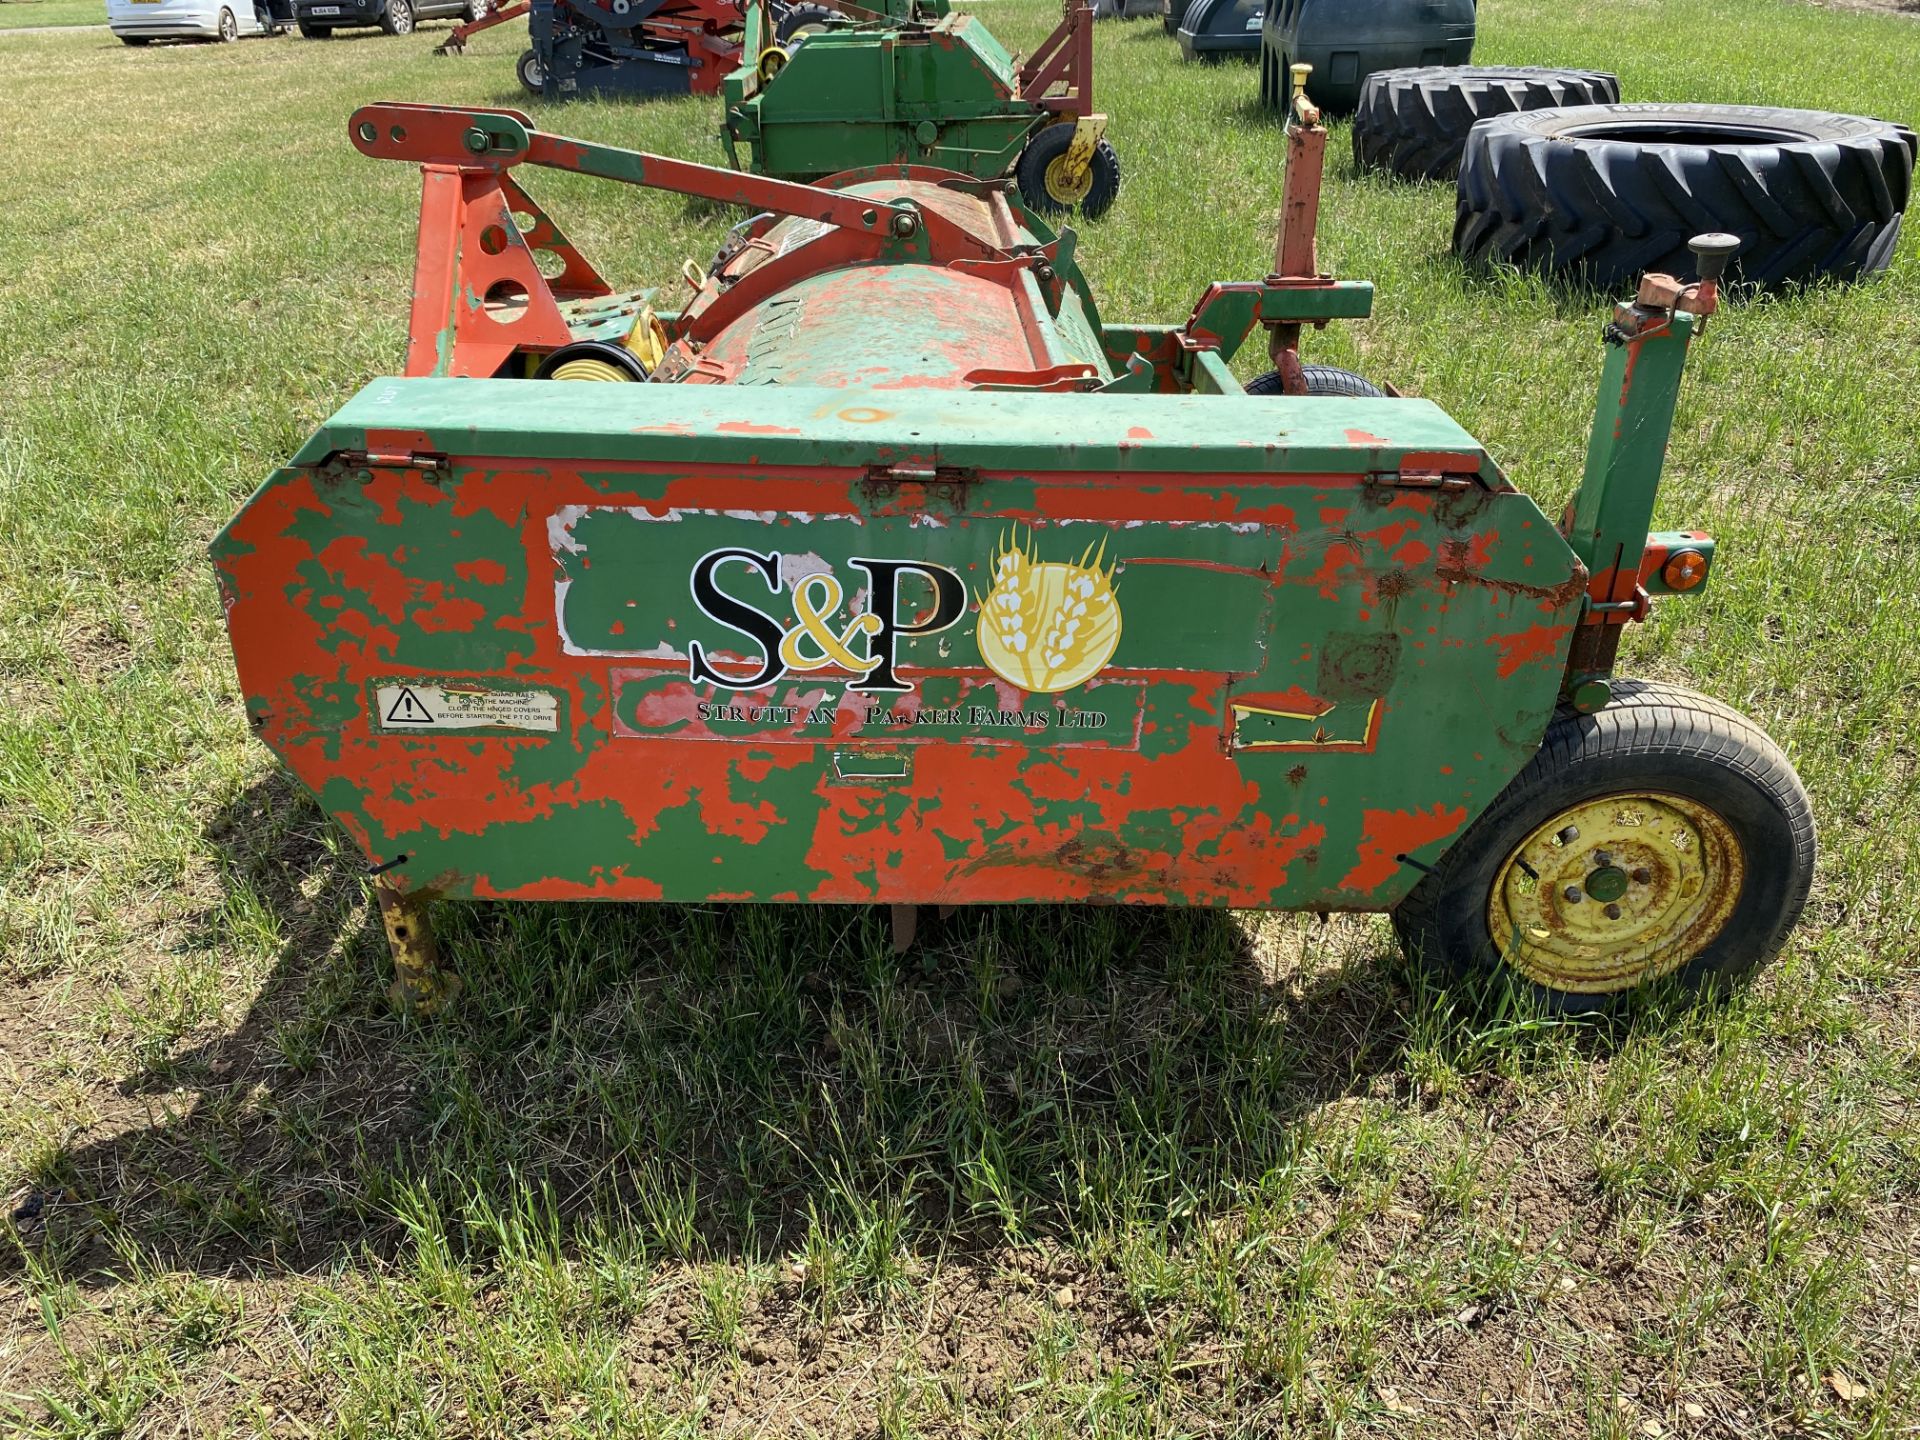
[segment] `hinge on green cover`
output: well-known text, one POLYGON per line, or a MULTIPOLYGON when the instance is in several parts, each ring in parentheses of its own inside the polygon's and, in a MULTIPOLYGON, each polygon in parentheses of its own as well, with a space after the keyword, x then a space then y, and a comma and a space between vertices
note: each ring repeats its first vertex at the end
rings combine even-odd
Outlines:
POLYGON ((334 452, 314 467, 320 478, 331 480, 351 479, 363 483, 371 482, 375 469, 405 469, 419 471, 430 482, 437 483, 448 471, 448 457, 442 453, 424 451, 380 452, 361 449, 342 449, 334 452))
POLYGON ((1376 483, 1397 488, 1437 489, 1446 492, 1457 492, 1471 489, 1481 484, 1477 474, 1446 471, 1431 467, 1403 465, 1399 470, 1376 475, 1376 483))

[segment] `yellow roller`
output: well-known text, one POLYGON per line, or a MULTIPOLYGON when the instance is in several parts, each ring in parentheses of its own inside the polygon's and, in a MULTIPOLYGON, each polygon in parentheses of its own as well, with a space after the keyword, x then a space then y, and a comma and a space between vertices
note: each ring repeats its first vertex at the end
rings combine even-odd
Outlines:
POLYGON ((611 362, 591 357, 583 357, 567 361, 555 368, 548 378, 556 380, 571 381, 625 382, 634 378, 611 362))

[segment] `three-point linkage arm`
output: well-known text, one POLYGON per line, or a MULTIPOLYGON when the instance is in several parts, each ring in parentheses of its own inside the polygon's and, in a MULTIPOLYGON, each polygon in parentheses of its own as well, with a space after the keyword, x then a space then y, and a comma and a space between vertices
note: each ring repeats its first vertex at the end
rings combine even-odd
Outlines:
POLYGON ((564 170, 822 223, 832 238, 758 271, 752 280, 711 296, 690 326, 713 331, 750 303, 759 288, 795 279, 794 266, 874 262, 1005 262, 1021 258, 910 199, 886 200, 541 133, 528 117, 515 111, 382 103, 358 109, 348 122, 351 142, 366 155, 421 165, 423 185, 406 374, 492 376, 517 353, 556 349, 574 338, 559 305, 570 298, 608 295, 612 289, 517 183, 510 172, 522 164, 564 170), (539 269, 536 250, 559 258, 562 272, 550 281, 539 269), (534 226, 524 231, 512 217, 531 213, 534 226))
POLYGON ((828 189, 543 133, 522 112, 379 102, 360 108, 350 119, 350 135, 355 146, 370 157, 464 170, 500 172, 522 164, 565 170, 764 211, 810 218, 850 230, 910 238, 923 228, 951 244, 965 235, 956 225, 907 201, 880 202, 828 189))
POLYGON ((476 33, 525 17, 531 10, 530 0, 519 0, 519 2, 494 9, 480 18, 457 25, 435 49, 435 54, 450 55, 465 54, 466 42, 476 33))

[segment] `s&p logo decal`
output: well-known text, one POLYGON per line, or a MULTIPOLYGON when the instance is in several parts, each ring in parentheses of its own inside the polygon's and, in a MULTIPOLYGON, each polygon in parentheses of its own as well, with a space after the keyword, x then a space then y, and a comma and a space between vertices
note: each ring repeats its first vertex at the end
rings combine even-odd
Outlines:
POLYGON ((791 593, 795 623, 790 627, 759 609, 720 590, 714 577, 722 565, 745 565, 758 572, 772 598, 784 591, 780 554, 729 548, 711 551, 696 563, 689 578, 693 597, 702 613, 760 644, 763 656, 758 672, 745 676, 729 675, 715 668, 698 641, 688 645, 689 678, 741 690, 768 687, 790 672, 806 672, 837 666, 855 675, 848 688, 862 693, 898 693, 912 689, 895 672, 896 647, 900 637, 930 635, 949 628, 965 615, 967 604, 965 587, 957 571, 932 563, 851 557, 848 563, 866 573, 870 608, 842 625, 836 617, 845 597, 842 583, 830 573, 815 573, 796 580, 791 593), (935 596, 931 610, 913 624, 901 621, 901 577, 917 573, 932 584, 935 596), (864 639, 864 653, 854 647, 864 639))
MULTIPOLYGON (((723 547, 700 557, 689 574, 692 597, 704 615, 756 643, 760 653, 757 669, 747 674, 727 674, 697 640, 687 646, 689 679, 737 690, 765 689, 789 674, 835 669, 851 674, 849 690, 864 693, 902 693, 914 688, 896 673, 898 641, 943 632, 958 623, 969 609, 966 588, 957 570, 932 562, 850 557, 848 564, 865 573, 868 601, 865 610, 842 617, 848 589, 834 573, 822 570, 786 583, 780 553, 723 547), (740 567, 756 574, 771 600, 788 599, 792 623, 719 587, 722 569, 740 567), (932 605, 905 605, 901 584, 907 575, 920 576, 933 587, 932 605)), ((1104 540, 1085 549, 1078 561, 1041 561, 1033 535, 1006 531, 991 558, 991 587, 981 596, 976 635, 982 663, 998 677, 1029 693, 1057 693, 1084 684, 1111 662, 1121 635, 1121 615, 1104 540)))

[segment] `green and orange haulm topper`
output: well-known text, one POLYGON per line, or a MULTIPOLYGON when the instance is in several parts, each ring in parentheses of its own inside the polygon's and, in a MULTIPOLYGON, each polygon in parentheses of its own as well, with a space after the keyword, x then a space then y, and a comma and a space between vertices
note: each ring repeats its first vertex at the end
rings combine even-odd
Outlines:
MULTIPOLYGON (((1612 315, 1585 477, 1556 525, 1440 407, 1299 359, 1302 329, 1370 313, 1372 286, 1321 274, 1314 238, 1325 131, 1297 93, 1273 275, 1207 284, 1178 324, 1106 322, 1075 259, 1075 236, 1030 215, 1008 183, 898 165, 796 184, 546 135, 516 112, 382 104, 355 113, 350 137, 368 156, 419 163, 424 185, 406 372, 364 387, 237 513, 212 547, 250 724, 365 854, 399 967, 398 996, 430 1008, 452 992, 427 921, 434 898, 882 904, 908 934, 915 906, 1027 902, 1133 903, 1392 912, 1407 946, 1447 965, 1508 964, 1554 1004, 1589 1007, 1654 976, 1692 984, 1745 971, 1780 947, 1807 894, 1813 843, 1808 801, 1786 759, 1751 723, 1709 699, 1613 675, 1618 638, 1658 593, 1699 590, 1714 565, 1706 535, 1648 532, 1684 356, 1718 288, 1653 275, 1612 315), (611 286, 520 186, 540 165, 741 205, 752 213, 705 268, 687 262, 682 302, 611 286), (1275 368, 1243 388, 1228 362, 1262 331, 1275 368)), ((1733 242, 1701 237, 1702 273, 1717 276, 1733 242)))

